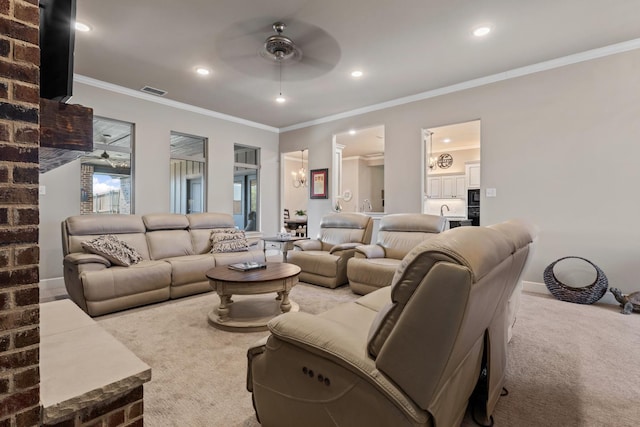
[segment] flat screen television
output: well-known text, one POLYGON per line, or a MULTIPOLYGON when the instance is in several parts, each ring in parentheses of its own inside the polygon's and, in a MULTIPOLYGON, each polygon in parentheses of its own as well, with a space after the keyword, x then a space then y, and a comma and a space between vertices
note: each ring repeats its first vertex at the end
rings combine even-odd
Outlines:
POLYGON ((40 97, 57 101, 64 102, 72 96, 75 32, 76 0, 39 0, 40 14, 39 32, 40 50, 40 97))

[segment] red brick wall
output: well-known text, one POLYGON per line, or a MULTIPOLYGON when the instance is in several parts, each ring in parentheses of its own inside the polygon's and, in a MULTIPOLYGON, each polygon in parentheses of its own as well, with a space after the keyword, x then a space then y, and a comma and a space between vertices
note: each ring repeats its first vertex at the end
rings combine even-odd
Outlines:
POLYGON ((81 188, 82 194, 80 214, 93 214, 93 177, 94 167, 91 165, 81 165, 81 188))
POLYGON ((99 403, 76 413, 71 417, 65 420, 51 424, 44 424, 43 427, 136 427, 143 427, 143 385, 132 390, 114 398, 99 403))
POLYGON ((38 237, 39 208, 38 203, 39 90, 38 0, 0 0, 0 426, 37 426, 40 420, 39 391, 39 315, 38 264, 39 260, 38 237))

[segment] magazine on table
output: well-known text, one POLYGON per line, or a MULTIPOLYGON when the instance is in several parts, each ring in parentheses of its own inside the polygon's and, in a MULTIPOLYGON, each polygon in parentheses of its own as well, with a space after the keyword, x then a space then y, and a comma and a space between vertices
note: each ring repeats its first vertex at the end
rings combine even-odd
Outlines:
POLYGON ((260 262, 255 262, 251 261, 253 262, 248 262, 232 264, 229 265, 228 268, 233 270, 242 271, 247 271, 266 268, 266 263, 260 262))

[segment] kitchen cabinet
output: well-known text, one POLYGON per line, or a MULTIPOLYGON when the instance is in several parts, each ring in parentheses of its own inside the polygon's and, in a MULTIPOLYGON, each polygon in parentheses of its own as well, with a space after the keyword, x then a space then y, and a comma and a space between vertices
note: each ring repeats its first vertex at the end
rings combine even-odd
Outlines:
POLYGON ((427 198, 441 198, 442 177, 427 177, 427 198))
POLYGON ((451 175, 449 176, 439 176, 427 178, 427 198, 465 198, 466 185, 465 176, 463 175, 451 175))
POLYGON ((465 175, 467 180, 466 184, 468 188, 480 188, 480 163, 470 163, 465 165, 465 175))

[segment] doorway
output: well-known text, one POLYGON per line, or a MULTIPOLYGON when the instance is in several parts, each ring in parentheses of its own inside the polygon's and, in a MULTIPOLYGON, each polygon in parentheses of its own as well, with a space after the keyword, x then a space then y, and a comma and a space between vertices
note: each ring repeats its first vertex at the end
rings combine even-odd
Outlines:
POLYGON ((423 161, 424 180, 423 185, 423 213, 446 216, 452 220, 471 220, 474 226, 480 224, 480 181, 481 159, 480 120, 466 122, 422 129, 423 147, 424 156, 423 161))

